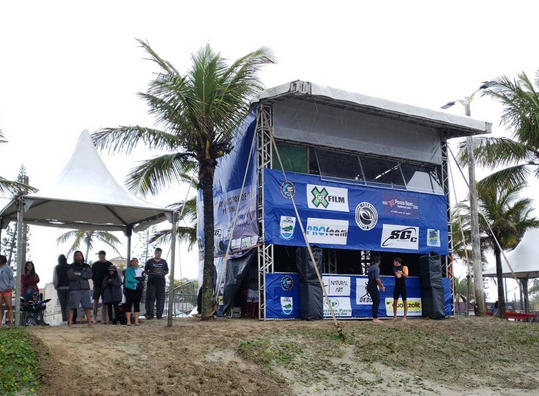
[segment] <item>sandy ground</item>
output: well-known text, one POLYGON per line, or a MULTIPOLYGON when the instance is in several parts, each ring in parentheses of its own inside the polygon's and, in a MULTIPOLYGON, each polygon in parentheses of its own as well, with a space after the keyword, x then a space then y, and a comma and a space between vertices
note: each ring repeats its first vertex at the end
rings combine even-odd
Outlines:
MULTIPOLYGON (((379 339, 376 334, 405 334, 413 335, 421 332, 448 333, 463 331, 470 340, 481 337, 482 328, 487 339, 490 331, 499 331, 497 322, 485 319, 466 330, 467 322, 457 319, 440 322, 416 320, 378 325, 363 321, 343 322, 347 343, 332 339, 333 329, 331 322, 262 322, 251 320, 221 320, 202 322, 196 319, 177 319, 172 328, 166 328, 166 320, 145 322, 140 327, 97 325, 91 330, 81 324, 68 331, 67 327, 30 328, 30 334, 37 339, 41 366, 45 374, 40 392, 44 395, 185 395, 189 396, 208 395, 418 395, 465 396, 539 395, 538 360, 527 362, 497 362, 497 355, 466 358, 463 367, 485 361, 485 370, 463 371, 457 360, 464 354, 459 350, 448 362, 457 362, 453 368, 438 357, 406 345, 413 352, 395 356, 394 362, 383 357, 369 361, 368 356, 386 353, 383 348, 395 348, 385 344, 366 349, 379 339), (518 383, 502 378, 498 381, 494 374, 502 368, 522 378, 518 383), (403 359, 405 370, 393 365, 403 359), (454 370, 449 376, 443 372, 454 370)), ((509 328, 509 330, 528 335, 529 328, 509 328)), ((526 348, 538 349, 538 344, 531 338, 526 348)), ((536 324, 522 324, 534 327, 532 334, 539 328, 536 324)))

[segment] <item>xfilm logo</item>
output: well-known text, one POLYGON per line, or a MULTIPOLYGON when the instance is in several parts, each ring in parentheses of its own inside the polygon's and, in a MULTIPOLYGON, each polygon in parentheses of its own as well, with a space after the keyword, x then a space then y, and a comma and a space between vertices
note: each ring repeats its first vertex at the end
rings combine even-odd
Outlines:
POLYGON ((381 241, 381 247, 386 248, 396 248, 412 250, 418 250, 419 228, 417 227, 408 226, 390 225, 384 224, 381 241))
POLYGON ((322 188, 321 192, 316 186, 311 192, 314 197, 311 202, 317 207, 321 205, 325 208, 329 207, 329 203, 327 199, 328 195, 326 188, 322 188))
POLYGON ((363 231, 368 231, 372 229, 376 226, 378 219, 378 213, 375 207, 371 204, 367 202, 362 202, 357 205, 355 212, 355 220, 360 229, 365 230, 363 231))
POLYGON ((306 195, 308 207, 312 209, 327 210, 334 211, 349 212, 348 201, 348 190, 344 188, 307 184, 306 195))

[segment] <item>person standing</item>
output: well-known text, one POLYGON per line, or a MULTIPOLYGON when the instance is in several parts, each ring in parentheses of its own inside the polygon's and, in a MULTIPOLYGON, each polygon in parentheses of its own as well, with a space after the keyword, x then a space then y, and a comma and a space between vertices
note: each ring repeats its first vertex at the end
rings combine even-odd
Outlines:
POLYGON ((35 267, 32 261, 27 261, 25 265, 25 270, 21 277, 21 281, 22 285, 21 294, 23 296, 29 294, 39 293, 39 289, 37 286, 40 280, 38 276, 35 271, 35 267))
POLYGON ((385 292, 385 287, 382 283, 380 279, 380 268, 381 258, 377 255, 372 256, 372 263, 368 271, 368 280, 367 291, 371 297, 373 303, 372 308, 373 322, 378 323, 382 323, 382 321, 378 319, 378 312, 380 301, 380 297, 378 288, 382 289, 383 292, 385 292))
POLYGON ((109 319, 109 324, 118 324, 118 306, 122 299, 122 279, 118 274, 116 266, 112 265, 108 269, 108 274, 103 280, 102 284, 103 296, 103 302, 107 307, 109 319), (114 319, 112 313, 112 309, 114 306, 114 319))
POLYGON ((58 299, 60 303, 62 315, 62 320, 63 324, 66 324, 68 319, 69 289, 69 280, 67 275, 68 267, 67 260, 65 255, 61 254, 58 258, 58 264, 55 268, 53 274, 53 283, 54 287, 57 292, 58 299))
POLYGON ((126 313, 127 325, 131 326, 131 311, 134 306, 134 314, 135 326, 139 326, 140 307, 140 303, 144 287, 145 278, 143 269, 139 267, 139 262, 137 258, 133 258, 128 269, 125 271, 125 284, 124 288, 126 299, 126 313))
POLYGON ((90 266, 84 262, 84 257, 81 251, 75 251, 73 256, 74 262, 69 266, 67 274, 69 281, 69 304, 70 310, 68 316, 68 327, 72 329, 72 320, 74 313, 78 308, 80 304, 85 312, 88 322, 88 327, 92 328, 91 311, 92 305, 90 297, 90 292, 89 279, 91 279, 93 274, 90 266))
POLYGON ((397 312, 399 295, 401 296, 403 301, 404 309, 403 321, 407 320, 408 303, 407 302, 407 295, 405 279, 408 277, 408 267, 402 265, 402 260, 400 257, 396 257, 393 262, 393 271, 395 278, 395 286, 393 296, 393 315, 394 313, 393 321, 397 321, 397 312))
MULTIPOLYGON (((7 259, 5 255, 0 255, 0 310, 1 312, 1 307, 4 303, 6 306, 8 317, 10 327, 13 327, 13 318, 12 295, 13 289, 15 285, 15 281, 11 267, 7 265, 7 259)), ((0 327, 3 327, 3 322, 4 320, 3 315, 0 315, 0 327)))
POLYGON ((95 262, 92 266, 92 270, 93 274, 92 278, 93 284, 93 300, 94 298, 93 307, 94 319, 97 324, 97 315, 99 299, 101 298, 103 304, 101 314, 102 312, 102 324, 107 324, 107 311, 105 308, 103 298, 103 291, 102 287, 103 281, 108 275, 109 267, 114 264, 106 260, 106 252, 102 250, 98 252, 99 261, 95 262))
POLYGON ((153 319, 154 315, 154 304, 156 304, 156 312, 155 312, 157 319, 161 319, 164 310, 165 290, 165 276, 168 274, 169 270, 167 262, 161 258, 162 252, 162 248, 156 248, 154 258, 148 260, 145 264, 145 273, 148 274, 148 281, 146 295, 146 319, 153 319))

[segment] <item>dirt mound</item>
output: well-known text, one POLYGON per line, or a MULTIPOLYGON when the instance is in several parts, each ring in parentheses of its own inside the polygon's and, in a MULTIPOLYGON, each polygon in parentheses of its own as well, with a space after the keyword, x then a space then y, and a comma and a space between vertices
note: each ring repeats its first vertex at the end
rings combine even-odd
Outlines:
POLYGON ((343 342, 337 337, 331 322, 262 322, 251 320, 221 320, 202 322, 196 319, 175 319, 173 328, 167 328, 165 321, 149 321, 138 327, 98 325, 91 329, 82 326, 69 330, 65 327, 31 329, 31 335, 41 342, 38 348, 45 376, 41 388, 42 395, 189 395, 328 395, 475 395, 522 395, 539 394, 539 380, 536 375, 539 352, 539 328, 536 324, 504 322, 491 318, 487 319, 454 319, 443 321, 414 320, 376 325, 371 322, 359 321, 342 322, 347 339, 343 342))

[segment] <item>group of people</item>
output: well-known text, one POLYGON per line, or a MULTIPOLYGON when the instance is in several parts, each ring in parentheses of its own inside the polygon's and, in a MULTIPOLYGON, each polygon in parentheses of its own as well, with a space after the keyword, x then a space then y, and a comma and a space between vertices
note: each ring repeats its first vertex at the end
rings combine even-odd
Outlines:
POLYGON ((161 320, 164 308, 165 290, 165 277, 169 271, 167 262, 161 258, 162 250, 157 247, 154 257, 146 262, 144 268, 139 268, 139 261, 136 257, 131 260, 129 266, 124 273, 124 280, 118 273, 117 267, 106 260, 106 251, 98 252, 99 260, 91 266, 85 263, 82 252, 76 251, 73 257, 73 263, 68 265, 65 255, 60 255, 53 276, 53 283, 58 295, 62 311, 62 319, 71 328, 73 323, 73 319, 79 306, 83 308, 88 322, 88 326, 92 328, 91 312, 93 307, 94 320, 96 324, 99 300, 103 302, 101 318, 103 324, 119 324, 119 306, 125 294, 125 313, 127 325, 131 327, 131 318, 134 317, 134 325, 139 326, 140 304, 144 288, 146 275, 148 276, 146 296, 146 319, 154 319, 154 307, 156 304, 156 318, 161 320), (92 305, 89 279, 93 281, 93 303, 92 305))
MULTIPOLYGON (((408 305, 407 300, 406 282, 405 279, 409 276, 408 267, 403 265, 401 257, 396 257, 393 261, 393 273, 395 277, 395 286, 393 296, 393 321, 397 321, 397 312, 399 295, 402 299, 404 307, 403 321, 407 320, 408 305)), ((378 323, 382 323, 382 321, 378 319, 378 312, 380 301, 379 288, 385 293, 385 287, 380 278, 380 271, 381 257, 375 254, 372 258, 372 264, 369 268, 368 277, 367 291, 371 297, 372 301, 372 308, 373 322, 378 323)))
MULTIPOLYGON (((167 262, 161 258, 162 250, 157 248, 153 257, 146 262, 144 268, 140 268, 138 259, 134 258, 130 261, 130 265, 124 272, 124 279, 119 275, 117 267, 106 259, 106 251, 98 251, 99 260, 90 267, 85 261, 82 251, 74 251, 73 264, 68 264, 66 256, 62 254, 58 257, 58 265, 54 268, 53 277, 53 283, 61 307, 63 323, 71 328, 77 317, 76 313, 79 307, 83 308, 90 328, 92 327, 91 312, 93 307, 94 320, 97 324, 97 315, 99 300, 103 303, 101 319, 103 324, 114 324, 118 323, 119 306, 125 294, 125 313, 127 325, 131 326, 131 318, 134 317, 134 325, 139 326, 140 304, 147 277, 146 304, 146 320, 155 318, 161 319, 163 314, 165 297, 165 277, 169 271, 167 262), (93 282, 93 305, 91 299, 90 278, 93 282)), ((6 256, 0 255, 0 307, 5 303, 9 325, 13 327, 13 290, 15 286, 14 272, 8 264, 6 256)), ((21 277, 21 295, 23 296, 40 292, 37 286, 40 280, 35 270, 33 262, 28 261, 25 266, 25 270, 21 277)), ((0 327, 3 322, 3 316, 0 320, 0 327)))
MULTIPOLYGON (((10 266, 7 263, 7 257, 3 255, 0 255, 0 309, 4 304, 6 307, 8 323, 13 328, 13 306, 12 302, 13 294, 13 290, 15 287, 15 280, 14 273, 10 266)), ((21 276, 21 295, 29 300, 33 299, 33 295, 39 292, 37 285, 40 280, 38 275, 35 271, 34 265, 32 261, 27 261, 25 264, 24 272, 21 276)), ((0 317, 0 327, 4 327, 3 311, 0 317)))

